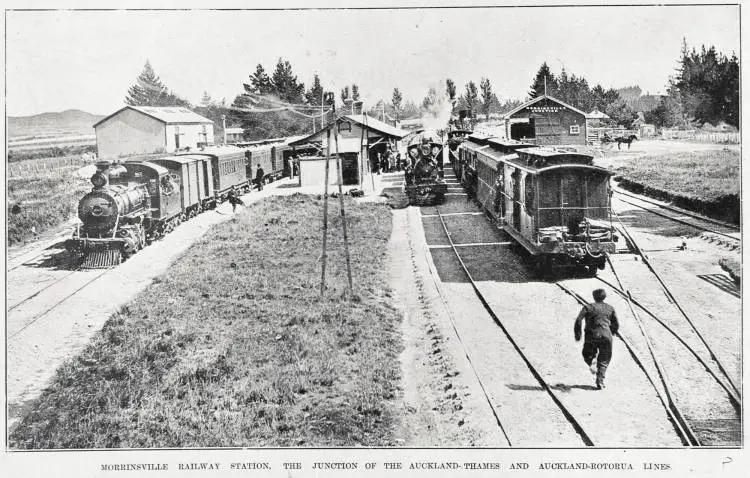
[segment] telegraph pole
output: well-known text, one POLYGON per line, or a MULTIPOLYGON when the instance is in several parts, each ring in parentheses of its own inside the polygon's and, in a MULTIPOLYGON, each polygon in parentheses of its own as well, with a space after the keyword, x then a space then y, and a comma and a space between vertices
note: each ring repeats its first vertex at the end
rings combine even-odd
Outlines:
POLYGON ((328 224, 327 220, 328 216, 328 192, 329 170, 330 148, 331 133, 330 135, 330 128, 327 133, 327 147, 325 169, 325 174, 324 193, 323 198, 324 202, 323 207, 323 231, 322 254, 321 258, 322 262, 321 275, 321 284, 320 293, 322 297, 325 293, 326 270, 327 254, 327 236, 328 224))
POLYGON ((226 121, 226 115, 221 115, 222 124, 223 130, 223 144, 226 145, 227 143, 226 121))
MULTIPOLYGON (((340 207, 340 212, 342 220, 343 237, 344 241, 346 263, 349 294, 353 292, 352 278, 348 240, 345 210, 344 197, 342 187, 343 187, 342 162, 339 152, 338 144, 337 121, 335 121, 333 126, 334 128, 334 133, 336 156, 336 160, 338 180, 338 187, 340 207)), ((336 118, 335 109, 335 104, 333 108, 334 114, 334 118, 336 118)))

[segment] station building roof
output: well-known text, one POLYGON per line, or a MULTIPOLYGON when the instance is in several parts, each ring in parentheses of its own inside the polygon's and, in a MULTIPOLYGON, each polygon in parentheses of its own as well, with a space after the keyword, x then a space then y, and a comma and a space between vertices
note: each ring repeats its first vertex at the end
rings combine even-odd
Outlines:
MULTIPOLYGON (((395 127, 376 119, 366 115, 343 115, 336 122, 349 121, 356 123, 362 127, 390 138, 401 139, 411 133, 395 127)), ((333 121, 324 128, 316 132, 286 143, 291 146, 296 146, 309 143, 309 142, 321 139, 325 131, 333 126, 333 121)))
POLYGON ((504 115, 504 118, 507 119, 520 111, 541 101, 545 99, 550 100, 559 104, 564 107, 582 115, 588 117, 587 113, 558 99, 548 95, 540 95, 527 102, 524 103, 511 110, 504 115))
POLYGON ((117 111, 102 119, 93 125, 94 128, 105 122, 124 111, 129 109, 133 110, 167 124, 213 124, 213 121, 198 114, 184 107, 166 107, 144 106, 129 106, 124 107, 117 111))

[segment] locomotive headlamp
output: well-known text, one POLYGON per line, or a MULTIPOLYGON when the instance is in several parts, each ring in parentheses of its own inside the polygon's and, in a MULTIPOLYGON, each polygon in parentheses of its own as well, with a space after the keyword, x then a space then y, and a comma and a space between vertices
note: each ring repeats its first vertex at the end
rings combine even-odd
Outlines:
POLYGON ((95 186, 93 187, 100 188, 105 187, 107 183, 107 178, 102 172, 98 171, 91 177, 91 183, 95 186))
POLYGON ((430 154, 430 145, 428 144, 423 144, 421 147, 421 151, 423 156, 429 156, 430 154))

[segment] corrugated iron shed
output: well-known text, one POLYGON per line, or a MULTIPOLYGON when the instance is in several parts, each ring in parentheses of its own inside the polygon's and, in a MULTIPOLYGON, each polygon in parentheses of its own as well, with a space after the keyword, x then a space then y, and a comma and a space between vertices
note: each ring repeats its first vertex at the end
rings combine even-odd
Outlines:
POLYGON ((153 118, 167 124, 213 124, 213 121, 198 114, 184 107, 165 107, 143 106, 126 106, 99 121, 93 125, 94 128, 103 123, 127 109, 133 110, 153 118))

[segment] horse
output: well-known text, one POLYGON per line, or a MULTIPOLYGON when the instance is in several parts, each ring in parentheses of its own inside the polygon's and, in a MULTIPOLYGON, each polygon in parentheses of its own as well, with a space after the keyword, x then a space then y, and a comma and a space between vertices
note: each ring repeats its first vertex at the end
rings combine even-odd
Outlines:
POLYGON ((630 148, 631 144, 634 140, 638 140, 637 136, 633 134, 628 135, 630 136, 624 137, 618 137, 614 139, 618 144, 618 150, 622 149, 621 148, 621 144, 624 143, 628 145, 628 151, 630 148))

